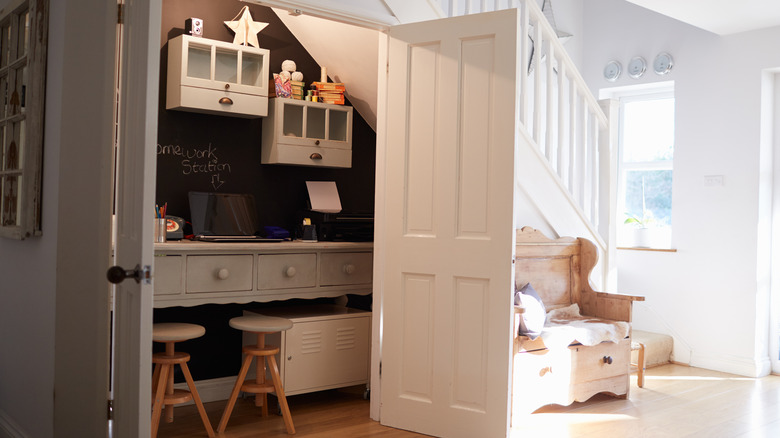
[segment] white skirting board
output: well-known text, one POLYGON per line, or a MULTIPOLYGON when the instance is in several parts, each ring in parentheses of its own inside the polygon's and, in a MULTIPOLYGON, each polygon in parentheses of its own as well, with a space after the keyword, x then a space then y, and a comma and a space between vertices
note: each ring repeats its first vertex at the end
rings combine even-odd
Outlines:
MULTIPOLYGON (((195 381, 194 383, 203 403, 207 403, 213 401, 228 400, 237 376, 225 377, 195 381)), ((189 389, 185 381, 174 385, 174 388, 187 390, 189 389)), ((191 404, 194 402, 191 401, 185 404, 191 404)))

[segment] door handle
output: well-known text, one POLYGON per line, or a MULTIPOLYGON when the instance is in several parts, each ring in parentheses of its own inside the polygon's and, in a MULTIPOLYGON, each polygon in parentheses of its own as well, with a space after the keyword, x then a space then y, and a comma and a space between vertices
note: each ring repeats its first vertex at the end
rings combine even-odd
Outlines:
POLYGON ((225 104, 232 105, 233 103, 232 99, 231 99, 227 97, 221 97, 218 102, 221 104, 225 104))
POLYGON ((142 280, 146 284, 151 283, 151 267, 147 265, 142 268, 139 264, 133 270, 125 270, 124 268, 117 266, 110 267, 107 271, 107 277, 108 281, 114 284, 120 283, 128 278, 132 278, 139 284, 142 280))

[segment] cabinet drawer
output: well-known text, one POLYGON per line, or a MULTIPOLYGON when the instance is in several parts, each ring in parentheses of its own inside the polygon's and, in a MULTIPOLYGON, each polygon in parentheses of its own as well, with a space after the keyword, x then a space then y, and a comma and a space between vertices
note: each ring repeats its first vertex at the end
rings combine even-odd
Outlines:
POLYGON ((325 286, 363 284, 370 283, 372 279, 372 272, 373 268, 372 259, 372 253, 366 252, 360 253, 323 253, 321 256, 321 278, 320 285, 325 286))
POLYGON ((276 289, 310 287, 316 286, 316 254, 312 253, 309 254, 260 255, 258 259, 258 289, 276 289))
POLYGON ((263 154, 262 161, 263 164, 274 164, 281 163, 286 164, 327 167, 351 167, 352 154, 350 149, 339 149, 327 148, 316 146, 301 146, 286 144, 279 144, 271 150, 266 149, 267 152, 263 154))
POLYGON ((268 98, 264 96, 251 95, 221 90, 216 90, 194 87, 182 86, 180 90, 179 99, 175 99, 169 103, 168 109, 187 109, 191 111, 240 116, 251 117, 263 117, 267 115, 268 98), (220 103, 221 98, 228 98, 233 104, 220 103))
POLYGON ((592 346, 586 346, 570 347, 573 351, 573 364, 572 383, 578 383, 624 375, 628 372, 630 357, 630 348, 628 339, 624 339, 618 343, 606 342, 592 346), (606 358, 611 358, 611 362, 603 360, 606 358))
POLYGON ((543 405, 553 403, 568 404, 569 386, 572 368, 571 352, 567 349, 559 349, 555 351, 544 349, 515 354, 513 365, 513 408, 516 412, 529 413, 543 405))
POLYGON ((154 295, 177 295, 183 292, 182 276, 183 266, 183 256, 156 256, 154 259, 154 295))
POLYGON ((186 266, 186 289, 188 293, 237 291, 248 291, 252 289, 253 255, 224 255, 222 256, 188 256, 186 266))

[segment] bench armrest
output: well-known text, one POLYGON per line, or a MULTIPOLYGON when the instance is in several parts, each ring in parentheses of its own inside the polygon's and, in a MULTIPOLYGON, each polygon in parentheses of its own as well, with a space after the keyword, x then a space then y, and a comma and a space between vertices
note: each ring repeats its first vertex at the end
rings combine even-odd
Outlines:
POLYGON ((634 301, 644 301, 645 297, 641 296, 588 291, 582 291, 581 301, 580 305, 582 314, 611 320, 631 322, 632 318, 632 305, 634 301))
POLYGON ((613 293, 601 292, 593 292, 598 297, 603 298, 607 298, 623 300, 636 301, 646 301, 644 296, 624 294, 613 293))

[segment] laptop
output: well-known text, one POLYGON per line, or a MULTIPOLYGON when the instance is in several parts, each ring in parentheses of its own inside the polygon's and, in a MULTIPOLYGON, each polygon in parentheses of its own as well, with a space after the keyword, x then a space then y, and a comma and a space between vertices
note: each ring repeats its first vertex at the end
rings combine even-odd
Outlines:
POLYGON ((283 240, 278 238, 265 238, 258 235, 259 229, 257 213, 254 198, 251 194, 236 194, 205 192, 188 192, 194 240, 208 242, 279 242, 283 240))

